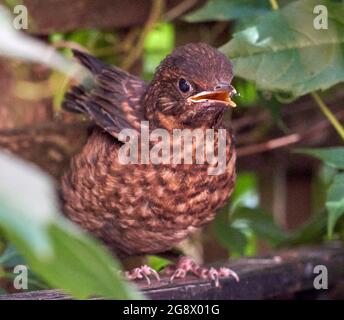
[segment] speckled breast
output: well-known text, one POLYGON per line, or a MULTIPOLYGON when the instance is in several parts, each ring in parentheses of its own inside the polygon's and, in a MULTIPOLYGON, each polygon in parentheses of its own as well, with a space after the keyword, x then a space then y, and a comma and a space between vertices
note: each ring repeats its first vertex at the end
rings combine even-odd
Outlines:
POLYGON ((182 240, 195 230, 213 219, 217 210, 225 204, 233 190, 235 179, 235 152, 231 136, 228 132, 226 139, 226 158, 224 173, 216 175, 209 175, 209 164, 131 164, 123 165, 118 160, 118 153, 121 145, 108 135, 97 130, 92 135, 81 153, 72 160, 71 168, 64 176, 62 180, 62 194, 64 202, 64 211, 67 216, 100 239, 118 254, 131 255, 164 252, 182 240))

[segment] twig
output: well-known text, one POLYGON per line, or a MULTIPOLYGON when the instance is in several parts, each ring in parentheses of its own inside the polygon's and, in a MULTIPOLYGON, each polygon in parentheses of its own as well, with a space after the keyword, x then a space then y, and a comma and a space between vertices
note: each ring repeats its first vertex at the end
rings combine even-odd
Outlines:
POLYGON ((138 27, 134 28, 131 28, 122 42, 121 40, 120 46, 122 50, 122 51, 127 52, 133 47, 135 41, 139 35, 140 33, 140 28, 138 27))
POLYGON ((265 142, 247 146, 239 148, 237 152, 238 157, 242 157, 254 154, 265 152, 270 150, 279 148, 292 144, 299 142, 301 138, 300 134, 296 133, 290 135, 279 138, 273 139, 265 142))
MULTIPOLYGON (((238 148, 237 153, 238 157, 243 157, 264 152, 294 144, 302 141, 309 137, 313 138, 317 133, 323 134, 324 131, 329 125, 328 121, 325 120, 318 123, 305 132, 303 133, 296 133, 286 136, 274 139, 264 142, 252 145, 250 145, 238 148)), ((337 117, 344 118, 344 112, 337 112, 337 117)))
POLYGON ((144 42, 147 35, 152 29, 158 20, 159 20, 163 10, 164 4, 164 0, 154 0, 152 4, 151 12, 147 21, 139 37, 135 48, 134 48, 123 62, 122 64, 122 68, 126 70, 129 70, 141 55, 143 51, 144 47, 144 42))
POLYGON ((278 10, 279 8, 278 1, 276 0, 270 0, 270 3, 273 10, 278 10))
POLYGON ((164 17, 164 21, 168 22, 173 20, 184 14, 184 13, 195 5, 198 1, 199 0, 190 0, 186 1, 183 1, 165 13, 164 17))
POLYGON ((332 125, 335 129, 341 138, 344 140, 344 128, 337 119, 331 111, 326 105, 324 101, 321 98, 316 92, 312 92, 311 95, 317 104, 320 109, 327 118, 332 125))
POLYGON ((264 121, 268 121, 269 117, 268 113, 265 111, 257 114, 249 114, 242 117, 238 118, 232 121, 232 128, 233 128, 235 132, 237 132, 249 126, 251 127, 254 125, 259 124, 264 121))

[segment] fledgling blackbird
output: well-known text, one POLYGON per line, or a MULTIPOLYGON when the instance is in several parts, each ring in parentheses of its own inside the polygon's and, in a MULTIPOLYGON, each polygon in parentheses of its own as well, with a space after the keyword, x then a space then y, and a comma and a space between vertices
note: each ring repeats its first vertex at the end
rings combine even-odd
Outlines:
MULTIPOLYGON (((65 109, 86 114, 97 124, 82 152, 73 158, 70 169, 62 178, 62 195, 65 215, 99 238, 119 256, 150 254, 160 253, 168 250, 197 229, 213 220, 218 209, 224 206, 233 189, 235 181, 235 152, 233 139, 230 129, 223 124, 224 111, 236 104, 230 99, 236 92, 231 83, 233 76, 231 63, 222 53, 202 42, 179 47, 163 60, 157 69, 152 81, 148 83, 118 68, 106 65, 88 54, 76 51, 74 53, 81 63, 89 69, 94 76, 95 84, 92 89, 87 89, 81 85, 73 87, 67 94, 63 105, 65 109), (199 129, 202 134, 208 129, 214 129, 214 150, 219 153, 219 129, 225 132, 225 168, 221 174, 209 174, 209 168, 217 165, 208 161, 201 163, 174 163, 170 157, 171 162, 156 164, 152 163, 124 164, 119 160, 119 152, 125 141, 120 140, 120 132, 124 129, 132 129, 142 141, 141 121, 148 121, 150 133, 156 128, 165 129, 171 138, 175 129, 199 129)), ((184 276, 189 270, 200 277, 218 280, 219 276, 237 275, 230 270, 223 268, 219 270, 202 268, 190 260, 183 257, 176 266, 172 278, 184 276)), ((156 273, 145 265, 126 274, 130 278, 142 278, 156 273)), ((192 139, 191 152, 194 158, 197 146, 192 139)), ((173 149, 175 140, 171 139, 173 149)), ((187 144, 183 139, 182 145, 187 144)))

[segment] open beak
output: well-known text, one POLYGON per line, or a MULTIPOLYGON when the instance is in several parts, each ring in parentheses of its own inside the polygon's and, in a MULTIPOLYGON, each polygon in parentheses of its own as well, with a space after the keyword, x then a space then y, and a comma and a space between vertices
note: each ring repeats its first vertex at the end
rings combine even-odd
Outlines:
POLYGON ((236 107, 236 103, 230 99, 234 96, 238 95, 238 94, 234 87, 230 85, 225 84, 221 84, 217 86, 216 86, 214 90, 210 91, 204 91, 190 97, 189 98, 190 101, 195 103, 200 102, 211 101, 215 101, 223 103, 232 108, 236 107))

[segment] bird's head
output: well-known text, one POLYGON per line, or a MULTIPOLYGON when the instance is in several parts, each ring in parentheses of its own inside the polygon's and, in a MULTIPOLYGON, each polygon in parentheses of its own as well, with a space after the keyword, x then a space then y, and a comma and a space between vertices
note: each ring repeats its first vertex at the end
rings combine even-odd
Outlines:
POLYGON ((155 73, 154 77, 148 88, 145 98, 145 108, 147 118, 158 126, 168 129, 187 127, 193 128, 200 127, 210 128, 216 125, 220 120, 227 109, 236 105, 231 99, 237 93, 231 83, 233 77, 232 66, 229 60, 221 53, 217 50, 203 43, 197 44, 190 44, 180 47, 175 50, 161 62, 155 73))

